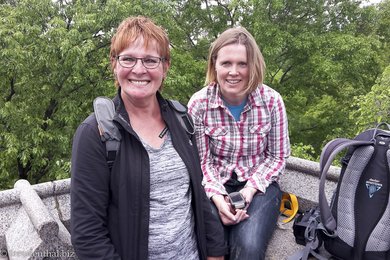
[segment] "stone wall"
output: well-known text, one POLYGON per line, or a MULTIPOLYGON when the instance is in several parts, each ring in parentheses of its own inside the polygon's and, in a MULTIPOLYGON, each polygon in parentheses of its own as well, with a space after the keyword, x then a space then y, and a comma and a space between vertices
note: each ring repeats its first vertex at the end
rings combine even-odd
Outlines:
MULTIPOLYGON (((2 191, 0 193, 0 260, 48 259, 75 259, 74 253, 71 245, 69 229, 70 217, 70 178, 31 186, 26 180, 20 180, 15 183, 14 189, 2 191)), ((286 170, 281 180, 281 187, 283 191, 297 194, 301 212, 316 204, 318 198, 319 172, 319 163, 292 157, 288 159, 286 170)), ((285 259, 301 247, 295 243, 291 223, 278 226, 267 251, 267 259, 274 260, 285 259)), ((331 166, 326 187, 326 192, 329 201, 337 179, 339 169, 331 166)))
POLYGON ((70 259, 74 254, 70 240, 69 228, 70 216, 70 198, 69 193, 70 183, 70 179, 49 182, 31 186, 26 180, 20 180, 15 183, 14 189, 0 192, 0 259, 21 259, 70 259))

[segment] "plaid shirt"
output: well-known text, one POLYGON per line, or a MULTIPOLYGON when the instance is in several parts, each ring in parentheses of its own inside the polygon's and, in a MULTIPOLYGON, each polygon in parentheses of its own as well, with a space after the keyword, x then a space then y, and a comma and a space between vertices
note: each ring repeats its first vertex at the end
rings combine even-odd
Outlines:
POLYGON ((203 184, 209 198, 217 194, 227 195, 224 185, 231 177, 234 171, 237 175, 238 181, 247 181, 246 187, 252 187, 262 192, 273 182, 279 180, 280 174, 284 171, 286 159, 290 154, 290 148, 287 117, 283 101, 279 93, 264 84, 249 94, 246 104, 241 114, 239 121, 235 121, 233 116, 225 105, 219 94, 219 88, 217 84, 210 84, 194 94, 191 98, 188 105, 189 113, 193 119, 196 129, 195 133, 200 156, 202 170, 204 175, 203 184))

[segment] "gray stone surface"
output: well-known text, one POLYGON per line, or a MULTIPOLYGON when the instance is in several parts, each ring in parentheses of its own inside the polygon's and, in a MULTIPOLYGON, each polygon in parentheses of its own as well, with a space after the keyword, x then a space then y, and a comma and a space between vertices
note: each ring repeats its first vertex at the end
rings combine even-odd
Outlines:
MULTIPOLYGON (((314 162, 294 157, 290 157, 288 161, 285 173, 281 178, 281 188, 283 191, 295 194, 298 198, 299 207, 299 211, 302 212, 318 204, 319 181, 320 173, 319 164, 314 162)), ((266 260, 279 260, 286 259, 304 247, 295 243, 295 240, 292 229, 293 221, 292 221, 277 228, 268 247, 266 254, 266 260)), ((329 202, 337 183, 336 182, 340 169, 332 166, 329 172, 325 187, 325 192, 329 202)), ((323 255, 327 255, 324 251, 323 255)))
MULTIPOLYGON (((292 221, 286 225, 282 227, 278 227, 274 233, 271 241, 268 247, 266 254, 266 260, 286 260, 288 257, 293 255, 300 250, 304 248, 303 246, 297 244, 294 237, 292 227, 292 221)), ((323 247, 319 248, 321 255, 329 259, 331 256, 325 251, 323 247)), ((314 257, 309 257, 310 260, 317 259, 314 257)))
POLYGON ((70 194, 68 193, 69 194, 65 194, 57 195, 43 199, 43 202, 53 215, 57 216, 59 220, 63 223, 68 230, 70 230, 70 194))
MULTIPOLYGON (((1 256, 6 256, 11 260, 34 259, 67 259, 74 258, 74 254, 71 243, 69 231, 62 222, 63 214, 60 208, 69 207, 67 198, 70 196, 55 191, 56 183, 51 183, 37 187, 40 192, 42 197, 45 197, 45 204, 30 184, 25 180, 18 180, 15 185, 15 190, 18 192, 21 206, 11 224, 5 233, 5 247, 0 248, 1 256), (60 206, 61 202, 65 205, 60 206)), ((60 182, 60 184, 69 184, 69 182, 60 182)))
POLYGON ((27 259, 35 252, 42 242, 42 241, 38 233, 23 206, 19 211, 17 217, 9 228, 6 233, 6 245, 8 257, 12 260, 27 259))
MULTIPOLYGON (((283 224, 275 230, 271 241, 268 247, 266 254, 266 259, 273 260, 281 260, 285 259, 289 256, 294 254, 298 250, 302 247, 296 243, 293 235, 292 226, 293 222, 288 222, 290 223, 283 224)), ((282 222, 279 220, 279 224, 282 222)))
POLYGON ((41 198, 43 199, 47 197, 51 197, 55 195, 69 194, 70 190, 70 178, 66 179, 49 182, 43 183, 35 185, 34 184, 34 189, 41 198))
MULTIPOLYGON (((74 255, 71 245, 69 232, 70 212, 70 178, 31 186, 23 181, 17 183, 18 188, 4 191, 0 191, 0 260, 11 259, 72 259, 74 255), (45 223, 55 224, 46 228, 45 223)), ((317 203, 318 199, 319 174, 319 163, 292 157, 288 159, 285 173, 281 178, 281 190, 296 194, 300 205, 300 211, 304 211, 317 203)), ((292 228, 292 222, 277 227, 266 253, 266 259, 275 260, 282 260, 295 253, 301 247, 295 243, 292 228)), ((326 185, 326 193, 329 201, 335 187, 339 172, 339 168, 331 166, 326 185)))
MULTIPOLYGON (((300 172, 295 170, 287 169, 285 174, 281 179, 280 184, 283 191, 295 194, 298 198, 301 212, 311 207, 318 202, 319 184, 319 176, 314 175, 310 174, 303 174, 300 172)), ((331 180, 327 180, 325 186, 325 193, 329 202, 332 196, 333 191, 336 187, 336 182, 331 180)))
POLYGON ((41 238, 44 239, 52 237, 57 236, 59 228, 57 223, 51 215, 48 210, 48 209, 27 180, 19 180, 15 183, 15 187, 19 192, 20 200, 24 208, 28 215, 30 220, 41 238))
POLYGON ((4 260, 1 257, 5 256, 6 254, 6 250, 5 233, 9 228, 11 224, 11 222, 15 220, 17 217, 18 212, 21 207, 21 205, 19 199, 15 199, 15 195, 19 193, 15 190, 8 190, 4 192, 2 192, 0 192, 0 199, 3 198, 9 198, 9 201, 4 200, 0 201, 0 256, 0 260, 4 260), (2 197, 3 193, 7 194, 6 195, 5 197, 2 197), (12 196, 8 195, 12 194, 12 196))

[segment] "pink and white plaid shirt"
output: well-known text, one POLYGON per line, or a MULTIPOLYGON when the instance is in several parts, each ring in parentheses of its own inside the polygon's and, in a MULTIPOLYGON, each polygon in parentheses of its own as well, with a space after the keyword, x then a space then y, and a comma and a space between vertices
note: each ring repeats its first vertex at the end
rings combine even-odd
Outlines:
POLYGON ((283 101, 279 93, 264 84, 250 94, 239 121, 235 121, 233 116, 225 105, 219 94, 219 88, 217 84, 210 84, 194 94, 188 104, 189 113, 193 118, 196 129, 195 133, 200 156, 202 170, 204 175, 203 184, 208 197, 218 194, 226 195, 227 193, 223 185, 231 178, 233 172, 237 173, 238 181, 247 181, 246 186, 253 187, 262 192, 273 182, 278 180, 285 167, 286 159, 290 154, 290 148, 287 117, 283 101))

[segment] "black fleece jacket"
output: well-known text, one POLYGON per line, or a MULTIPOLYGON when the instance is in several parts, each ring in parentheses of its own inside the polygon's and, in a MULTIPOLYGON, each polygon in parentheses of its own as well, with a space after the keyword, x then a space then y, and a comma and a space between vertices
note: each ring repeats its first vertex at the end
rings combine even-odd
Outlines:
MULTIPOLYGON (((78 128, 73 138, 71 176, 71 237, 74 248, 79 259, 126 259, 142 260, 148 258, 149 207, 150 183, 150 168, 148 155, 141 142, 129 123, 128 115, 122 102, 119 89, 118 94, 115 98, 116 110, 114 121, 122 135, 121 145, 111 172, 107 166, 105 145, 100 139, 95 114, 90 115, 78 128)), ((200 258, 205 260, 207 256, 221 256, 228 252, 224 242, 222 225, 219 220, 212 216, 210 203, 201 184, 202 175, 196 146, 195 137, 190 138, 178 121, 172 109, 161 95, 157 93, 163 119, 168 127, 172 137, 173 145, 184 162, 190 175, 192 196, 192 207, 195 218, 195 230, 200 258)))

